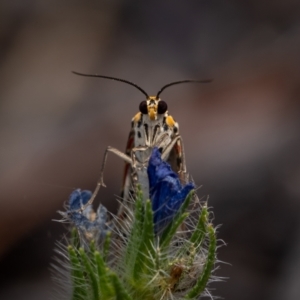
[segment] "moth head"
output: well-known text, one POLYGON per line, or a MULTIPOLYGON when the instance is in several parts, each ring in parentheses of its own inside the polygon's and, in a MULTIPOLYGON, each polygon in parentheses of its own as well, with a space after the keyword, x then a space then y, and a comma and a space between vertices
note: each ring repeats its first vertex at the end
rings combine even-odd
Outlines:
POLYGON ((139 109, 142 114, 147 114, 152 121, 157 119, 158 115, 164 115, 167 111, 168 108, 167 103, 159 98, 156 98, 156 96, 149 96, 147 100, 142 101, 139 106, 139 109))

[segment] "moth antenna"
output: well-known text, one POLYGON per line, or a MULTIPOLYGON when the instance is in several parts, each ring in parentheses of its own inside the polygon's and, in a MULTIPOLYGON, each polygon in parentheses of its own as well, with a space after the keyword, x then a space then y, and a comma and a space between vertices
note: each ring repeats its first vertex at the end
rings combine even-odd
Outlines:
POLYGON ((147 97, 148 100, 149 96, 141 87, 140 87, 136 84, 132 82, 123 79, 107 76, 95 74, 85 74, 74 71, 72 71, 72 73, 80 76, 93 77, 109 79, 126 83, 137 88, 139 90, 147 97))
POLYGON ((167 84, 161 88, 159 92, 157 93, 156 98, 157 99, 158 99, 160 94, 167 88, 173 85, 175 85, 185 83, 208 83, 212 82, 212 79, 209 79, 205 80, 186 80, 178 81, 167 84))

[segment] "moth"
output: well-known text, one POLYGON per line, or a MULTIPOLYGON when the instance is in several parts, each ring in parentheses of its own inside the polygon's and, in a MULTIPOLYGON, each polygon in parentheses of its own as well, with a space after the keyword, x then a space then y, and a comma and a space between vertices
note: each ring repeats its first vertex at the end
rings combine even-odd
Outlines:
POLYGON ((108 146, 105 152, 101 169, 100 178, 93 194, 87 205, 93 202, 101 186, 105 186, 103 179, 104 169, 109 151, 125 161, 125 165, 122 186, 121 198, 125 201, 131 202, 134 197, 137 185, 139 183, 145 200, 149 198, 149 182, 147 172, 148 161, 154 147, 157 147, 161 153, 162 159, 168 162, 172 168, 179 176, 182 182, 186 182, 186 165, 183 142, 182 138, 179 132, 179 125, 175 120, 168 112, 168 104, 160 98, 161 93, 168 87, 184 83, 208 83, 212 80, 185 80, 172 82, 165 85, 161 88, 155 96, 150 96, 140 87, 136 84, 127 80, 108 76, 88 74, 73 72, 74 74, 82 76, 102 78, 123 82, 137 88, 146 98, 139 103, 139 112, 134 115, 131 122, 131 127, 127 143, 125 153, 115 148, 108 146))

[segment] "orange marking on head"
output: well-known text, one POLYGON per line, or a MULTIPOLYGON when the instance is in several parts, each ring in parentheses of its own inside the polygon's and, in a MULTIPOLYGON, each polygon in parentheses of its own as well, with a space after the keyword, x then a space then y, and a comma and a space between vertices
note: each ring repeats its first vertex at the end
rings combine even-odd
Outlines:
POLYGON ((166 124, 170 127, 174 127, 175 123, 175 122, 172 116, 168 116, 166 119, 166 124))
POLYGON ((141 112, 138 112, 133 118, 134 123, 137 123, 141 118, 141 112))

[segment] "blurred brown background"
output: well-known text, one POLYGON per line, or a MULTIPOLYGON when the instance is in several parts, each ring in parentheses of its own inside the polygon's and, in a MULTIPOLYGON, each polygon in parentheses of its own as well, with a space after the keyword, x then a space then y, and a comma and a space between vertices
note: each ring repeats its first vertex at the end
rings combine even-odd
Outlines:
MULTIPOLYGON (((49 265, 53 259, 56 240, 61 240, 65 227, 50 220, 59 218, 57 212, 74 188, 94 189, 105 148, 109 145, 125 150, 131 120, 144 96, 132 87, 118 82, 74 76, 70 70, 115 76, 136 82, 150 94, 154 94, 165 84, 176 80, 214 78, 213 83, 206 85, 183 85, 170 88, 161 96, 169 105, 169 111, 179 123, 186 150, 188 169, 197 184, 203 186, 198 192, 199 198, 210 194, 209 205, 213 207, 216 224, 221 224, 218 237, 228 244, 219 249, 219 258, 232 266, 222 264, 217 274, 228 278, 226 283, 215 284, 213 294, 228 299, 300 300, 300 225, 299 221, 300 169, 300 87, 300 2, 295 0, 277 1, 258 0, 236 1, 176 1, 28 0, 0 0, 0 207, 0 300, 49 299, 53 286, 50 277, 49 265)), ((114 199, 119 194, 123 165, 120 159, 110 156, 105 174, 106 189, 101 190, 98 198, 112 210, 116 210, 114 199)))

